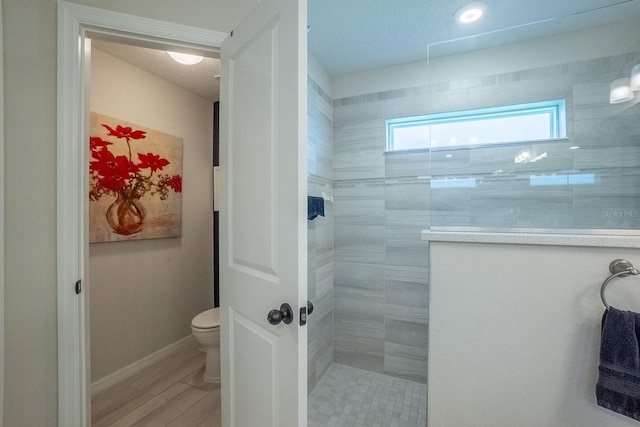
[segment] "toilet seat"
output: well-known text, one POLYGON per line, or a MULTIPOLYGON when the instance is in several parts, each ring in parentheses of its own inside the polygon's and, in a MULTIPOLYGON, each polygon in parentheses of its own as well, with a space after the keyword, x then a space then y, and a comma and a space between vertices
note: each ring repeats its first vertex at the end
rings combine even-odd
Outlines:
POLYGON ((219 328, 220 324, 219 308, 213 308, 205 311, 195 316, 192 321, 191 324, 192 327, 198 329, 214 329, 219 328))

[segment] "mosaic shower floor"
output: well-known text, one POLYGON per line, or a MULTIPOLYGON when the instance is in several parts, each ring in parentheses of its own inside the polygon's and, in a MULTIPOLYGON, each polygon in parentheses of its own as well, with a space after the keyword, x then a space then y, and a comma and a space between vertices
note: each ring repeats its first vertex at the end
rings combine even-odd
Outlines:
POLYGON ((427 389, 426 385, 333 363, 318 383, 308 399, 308 427, 344 427, 348 426, 377 427, 426 427, 427 389))

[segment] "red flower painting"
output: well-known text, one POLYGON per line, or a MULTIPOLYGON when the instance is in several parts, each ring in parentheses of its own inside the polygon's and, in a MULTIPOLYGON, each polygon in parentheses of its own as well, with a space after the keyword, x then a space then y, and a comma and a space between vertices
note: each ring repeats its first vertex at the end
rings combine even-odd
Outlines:
POLYGON ((113 233, 124 236, 131 236, 141 231, 145 225, 146 215, 146 208, 140 199, 145 195, 156 196, 162 201, 166 200, 171 192, 182 193, 182 175, 163 172, 171 164, 170 160, 158 154, 144 150, 144 141, 147 136, 146 131, 118 124, 114 127, 101 123, 102 127, 108 131, 107 136, 114 137, 115 141, 110 141, 98 136, 90 136, 91 161, 89 165, 90 181, 89 196, 91 201, 97 201, 106 196, 111 197, 113 201, 104 214, 113 233))

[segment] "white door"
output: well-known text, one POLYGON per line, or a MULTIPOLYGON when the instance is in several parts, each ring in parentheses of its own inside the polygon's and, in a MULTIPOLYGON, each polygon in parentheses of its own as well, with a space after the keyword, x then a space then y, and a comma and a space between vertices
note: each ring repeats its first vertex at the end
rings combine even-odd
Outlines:
MULTIPOLYGON (((306 83, 307 77, 306 0, 262 0, 224 42, 222 48, 220 179, 219 191, 220 209, 220 263, 222 402, 223 426, 253 427, 282 426, 306 426, 306 326, 300 326, 300 307, 306 307, 307 244, 306 239, 306 83), (269 311, 280 308, 284 302, 291 306, 291 323, 272 324, 266 319, 269 311)), ((277 319, 277 311, 271 316, 274 323, 277 319)))

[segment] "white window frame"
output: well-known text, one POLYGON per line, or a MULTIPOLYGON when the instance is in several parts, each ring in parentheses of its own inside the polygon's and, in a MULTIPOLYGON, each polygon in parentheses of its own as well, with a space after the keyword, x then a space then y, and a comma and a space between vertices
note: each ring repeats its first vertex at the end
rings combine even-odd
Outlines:
POLYGON ((462 123, 467 123, 490 119, 522 117, 545 114, 549 116, 548 138, 524 138, 513 141, 483 141, 478 143, 452 142, 445 146, 437 147, 444 149, 501 144, 507 143, 528 142, 539 140, 549 140, 566 138, 566 103, 564 99, 502 106, 437 113, 420 116, 389 119, 386 121, 387 133, 387 139, 386 148, 387 152, 398 152, 431 148, 431 140, 426 140, 424 146, 412 148, 405 148, 397 149, 394 139, 394 131, 401 128, 418 127, 429 127, 441 124, 462 123))

